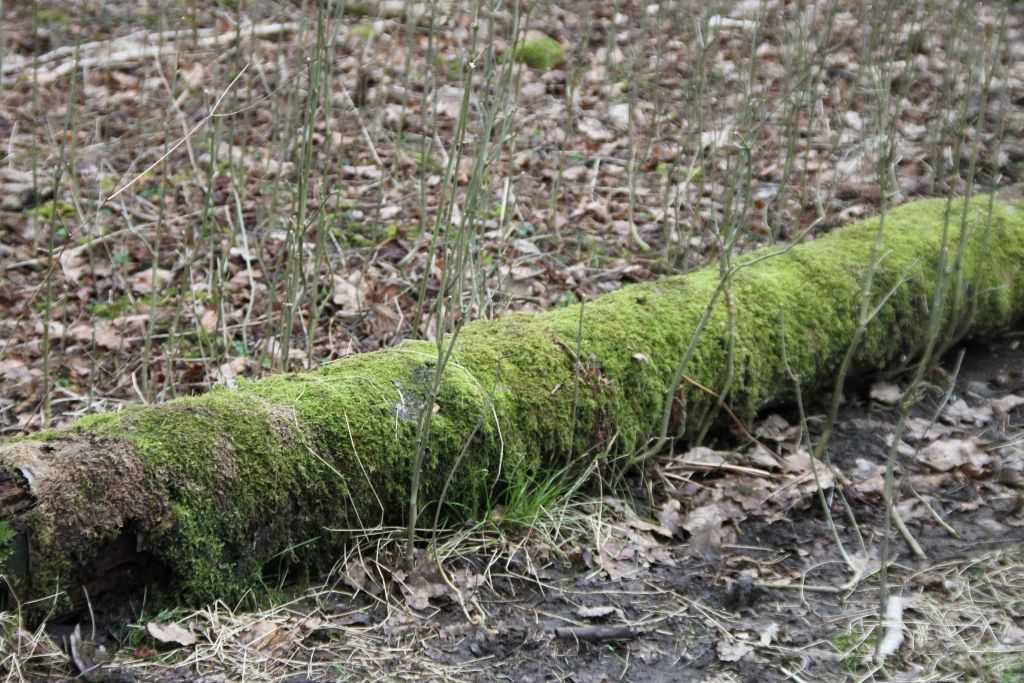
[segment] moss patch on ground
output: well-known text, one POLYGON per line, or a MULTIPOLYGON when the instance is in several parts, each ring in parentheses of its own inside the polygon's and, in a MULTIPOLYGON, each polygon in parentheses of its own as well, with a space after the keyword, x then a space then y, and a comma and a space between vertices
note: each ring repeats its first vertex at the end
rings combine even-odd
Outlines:
POLYGON ((563 47, 559 41, 546 36, 528 37, 514 47, 513 56, 516 61, 522 63, 531 68, 541 70, 549 70, 561 62, 564 57, 563 47))

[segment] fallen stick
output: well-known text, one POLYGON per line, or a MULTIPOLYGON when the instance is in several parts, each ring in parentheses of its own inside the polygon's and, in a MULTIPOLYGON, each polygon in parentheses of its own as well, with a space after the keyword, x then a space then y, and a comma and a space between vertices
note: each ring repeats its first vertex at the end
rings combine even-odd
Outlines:
POLYGON ((592 625, 588 626, 556 627, 554 631, 557 639, 578 642, 605 642, 615 640, 628 640, 635 639, 639 634, 637 630, 628 626, 604 625, 592 625))
POLYGON ((303 26, 298 23, 273 23, 269 24, 245 24, 234 30, 225 30, 208 28, 195 31, 185 30, 166 31, 149 34, 137 32, 121 38, 84 44, 77 49, 72 46, 64 46, 34 59, 26 59, 3 64, 0 71, 4 75, 29 77, 41 84, 47 84, 64 77, 77 70, 130 66, 154 59, 166 59, 187 48, 191 50, 202 50, 225 47, 239 40, 272 38, 282 34, 298 32, 303 26), (55 62, 55 66, 42 70, 38 69, 55 62))
MULTIPOLYGON (((7 581, 21 600, 59 596, 61 610, 145 587, 149 604, 234 600, 259 583, 266 569, 329 566, 347 538, 337 530, 403 522, 421 411, 434 411, 419 497, 431 505, 447 490, 445 504, 478 512, 498 494, 502 480, 571 463, 579 471, 610 452, 634 453, 659 440, 667 393, 679 372, 721 395, 721 400, 685 381, 672 397, 670 437, 693 436, 716 406, 726 403, 741 420, 750 420, 757 411, 792 398, 793 389, 779 348, 784 324, 788 363, 808 390, 828 385, 851 341, 880 220, 871 218, 782 253, 763 250, 744 256, 728 281, 732 326, 723 296, 700 324, 721 283, 717 266, 626 288, 586 304, 582 316, 578 307, 470 323, 462 331, 433 404, 427 400, 438 352, 435 343, 419 341, 339 360, 311 373, 283 374, 194 397, 83 418, 67 430, 39 434, 0 445, 0 557, 7 581), (679 359, 701 328, 691 361, 681 370, 679 359)), ((857 349, 854 370, 868 373, 912 358, 923 345, 945 224, 948 228, 947 252, 959 266, 945 304, 946 332, 990 334, 1016 323, 1024 311, 1024 204, 982 197, 969 202, 919 201, 888 212, 870 297, 881 306, 857 349)))

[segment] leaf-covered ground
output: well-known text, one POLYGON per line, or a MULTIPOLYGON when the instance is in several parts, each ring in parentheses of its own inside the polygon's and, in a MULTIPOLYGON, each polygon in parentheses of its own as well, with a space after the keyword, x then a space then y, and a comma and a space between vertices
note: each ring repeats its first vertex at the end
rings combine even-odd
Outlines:
MULTIPOLYGON (((3 2, 0 33, 0 431, 11 436, 136 401, 200 392, 240 377, 307 367, 433 332, 435 316, 456 297, 473 318, 566 305, 636 281, 698 267, 722 253, 823 231, 913 197, 979 191, 1020 182, 1024 171, 1024 10, 995 3, 918 2, 564 3, 366 3, 225 2, 217 3, 3 2), (513 43, 526 31, 558 40, 564 58, 550 68, 504 68, 513 43), (455 293, 446 284, 451 248, 435 246, 457 227, 469 242, 455 293)), ((82 673, 87 680, 329 680, 341 678, 465 680, 841 680, 874 676, 919 680, 1016 680, 1024 669, 1024 570, 1020 561, 1023 367, 1015 336, 970 350, 962 373, 936 371, 899 450, 896 491, 900 517, 928 557, 920 560, 896 531, 889 585, 901 598, 904 641, 880 671, 869 661, 877 626, 881 478, 901 377, 850 389, 816 485, 796 413, 772 416, 711 446, 665 456, 639 481, 604 492, 588 481, 582 496, 538 493, 440 545, 442 562, 426 557, 407 571, 387 533, 368 534, 320 591, 294 602, 215 606, 194 614, 141 615, 136 628, 22 631, 13 612, 2 615, 0 671, 12 680, 82 673), (819 485, 848 558, 843 560, 818 496, 819 485)), ((808 397, 810 432, 819 430, 823 408, 808 397)))
POLYGON ((269 3, 137 7, 131 4, 35 2, 6 6, 0 104, 0 307, 0 378, 5 430, 10 434, 132 401, 198 392, 240 376, 316 364, 432 331, 431 313, 445 263, 429 242, 465 86, 470 90, 467 133, 455 196, 464 198, 474 155, 486 150, 489 170, 476 208, 455 204, 451 225, 471 209, 472 257, 464 272, 470 316, 556 306, 712 260, 719 251, 825 230, 878 209, 880 163, 893 172, 893 200, 1015 183, 1022 174, 1024 124, 1020 9, 928 2, 872 10, 839 1, 807 5, 749 2, 722 9, 681 4, 538 5, 522 18, 503 4, 476 22, 483 34, 472 51, 472 6, 438 4, 435 16, 393 17, 394 5, 334 7, 321 19, 326 35, 318 46, 315 8, 269 3), (544 32, 564 44, 564 61, 551 70, 518 69, 497 114, 502 146, 475 148, 497 88, 497 68, 481 76, 488 44, 500 60, 515 28, 544 32), (736 243, 721 244, 732 226, 741 233, 736 243))

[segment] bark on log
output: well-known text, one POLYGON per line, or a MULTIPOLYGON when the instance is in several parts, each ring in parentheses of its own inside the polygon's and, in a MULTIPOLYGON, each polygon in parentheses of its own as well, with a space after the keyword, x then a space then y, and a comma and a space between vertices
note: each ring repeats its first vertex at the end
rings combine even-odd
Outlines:
MULTIPOLYGON (((420 500, 433 501, 446 489, 448 503, 478 508, 505 479, 568 462, 581 467, 609 452, 633 452, 659 434, 666 392, 721 278, 713 267, 630 287, 585 304, 581 333, 579 307, 471 323, 462 331, 433 406, 425 404, 438 353, 433 343, 416 342, 335 362, 314 372, 281 375, 200 396, 83 418, 74 427, 0 445, 0 558, 20 600, 60 593, 73 604, 111 590, 154 583, 158 576, 176 603, 235 598, 257 583, 268 564, 329 559, 346 538, 341 529, 403 521, 420 410, 434 410, 420 500)), ((807 390, 829 383, 851 342, 879 222, 872 218, 767 259, 764 249, 744 257, 757 263, 735 273, 706 322, 685 375, 718 392, 743 419, 793 395, 780 350, 784 326, 788 361, 807 390)), ((929 316, 944 230, 948 226, 947 257, 957 276, 943 304, 945 330, 989 334, 1015 323, 1024 311, 1024 201, 991 201, 987 196, 964 202, 920 201, 889 211, 879 245, 880 259, 871 284, 871 301, 884 302, 856 350, 855 371, 878 370, 920 352, 929 316)), ((715 398, 685 381, 675 396, 670 433, 690 435, 717 406, 715 398)))

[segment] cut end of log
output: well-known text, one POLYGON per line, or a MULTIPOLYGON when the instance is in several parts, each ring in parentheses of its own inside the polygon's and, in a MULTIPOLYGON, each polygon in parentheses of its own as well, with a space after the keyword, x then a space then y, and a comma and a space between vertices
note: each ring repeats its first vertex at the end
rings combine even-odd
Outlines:
POLYGON ((134 532, 145 519, 146 507, 154 514, 159 505, 145 487, 141 466, 130 446, 122 442, 71 431, 44 435, 44 439, 17 441, 4 445, 0 462, 0 562, 6 582, 6 603, 51 597, 38 603, 39 611, 75 609, 93 596, 117 594, 122 597, 140 585, 138 576, 153 584, 163 572, 155 558, 138 550, 134 532))

